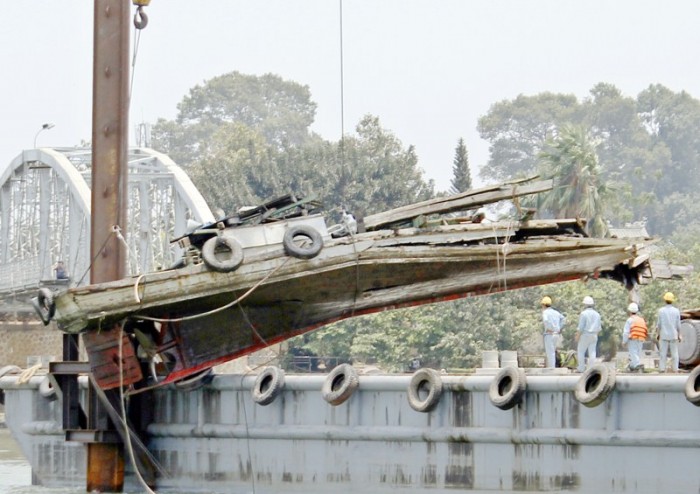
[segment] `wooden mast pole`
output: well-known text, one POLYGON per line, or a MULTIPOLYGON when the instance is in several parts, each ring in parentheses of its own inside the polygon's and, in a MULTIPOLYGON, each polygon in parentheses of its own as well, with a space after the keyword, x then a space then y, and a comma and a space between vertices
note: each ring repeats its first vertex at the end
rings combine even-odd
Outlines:
MULTIPOLYGON (((129 0, 95 0, 94 8, 93 97, 92 130, 91 257, 92 261, 90 280, 92 284, 116 280, 125 277, 126 250, 114 232, 115 226, 126 232, 127 181, 128 157, 129 59, 130 4, 129 0)), ((92 442, 88 444, 87 492, 122 492, 124 480, 124 449, 121 443, 92 442)), ((109 421, 105 411, 98 407, 92 419, 94 428, 104 427, 109 421)))

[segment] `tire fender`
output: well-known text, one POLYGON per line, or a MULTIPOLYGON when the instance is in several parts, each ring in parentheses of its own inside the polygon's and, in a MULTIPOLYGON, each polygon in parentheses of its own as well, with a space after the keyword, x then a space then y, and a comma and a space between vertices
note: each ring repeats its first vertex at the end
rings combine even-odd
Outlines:
POLYGON ((253 400, 260 405, 265 406, 273 402, 283 389, 284 387, 285 373, 281 368, 273 366, 269 366, 260 373, 257 377, 252 390, 253 400))
POLYGON ((328 375, 325 380, 322 387, 322 396, 325 401, 334 406, 340 405, 349 399, 349 398, 359 386, 359 380, 357 372, 350 364, 341 364, 333 369, 328 375))
POLYGON ((686 399, 691 403, 696 406, 700 406, 700 365, 694 368, 689 374, 685 384, 684 391, 686 399))
POLYGON ((524 370, 513 366, 509 366, 501 369, 494 378, 491 383, 489 389, 489 399, 493 405, 502 410, 508 410, 518 405, 522 402, 527 385, 526 376, 524 370))
POLYGON ((602 364, 595 364, 586 370, 581 376, 577 382, 575 388, 575 398, 582 404, 590 408, 595 407, 604 402, 615 387, 616 377, 616 372, 612 367, 602 364))
POLYGON ((56 390, 48 374, 41 382, 39 388, 39 392, 41 396, 49 401, 53 401, 57 399, 57 395, 56 390))
POLYGON ((409 384, 407 393, 409 405, 416 411, 421 412, 431 412, 438 404, 443 390, 443 386, 440 374, 435 369, 423 368, 417 370, 413 375, 409 384))
POLYGON ((321 251, 323 247, 323 240, 321 235, 315 228, 304 225, 299 225, 289 228, 285 233, 283 239, 283 246, 285 251, 289 256, 301 259, 311 259, 317 256, 321 251))
POLYGON ((31 302, 35 310, 39 316, 42 322, 45 326, 48 325, 55 314, 55 305, 53 292, 47 288, 40 288, 37 297, 32 298, 31 302))
POLYGON ((244 258, 243 249, 239 242, 232 237, 224 236, 216 236, 207 240, 202 247, 201 253, 203 261, 210 269, 220 272, 231 272, 238 268, 242 263, 244 258), (227 252, 226 256, 222 255, 222 252, 227 252))

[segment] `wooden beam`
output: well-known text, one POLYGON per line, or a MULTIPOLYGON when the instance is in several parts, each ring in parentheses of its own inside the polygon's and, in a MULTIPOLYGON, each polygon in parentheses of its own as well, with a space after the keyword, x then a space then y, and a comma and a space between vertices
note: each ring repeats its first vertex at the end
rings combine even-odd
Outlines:
POLYGON ((552 179, 532 183, 520 184, 504 184, 425 201, 394 209, 365 217, 364 222, 366 230, 376 230, 397 223, 407 221, 421 215, 441 214, 478 208, 484 205, 522 196, 544 192, 552 189, 553 185, 552 179))

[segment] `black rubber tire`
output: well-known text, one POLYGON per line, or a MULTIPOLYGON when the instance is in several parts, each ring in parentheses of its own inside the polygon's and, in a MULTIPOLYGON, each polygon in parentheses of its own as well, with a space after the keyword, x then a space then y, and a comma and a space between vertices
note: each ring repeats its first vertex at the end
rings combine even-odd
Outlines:
POLYGON ((680 333, 682 338, 678 345, 679 360, 681 365, 690 366, 694 366, 700 364, 700 321, 696 320, 683 320, 681 323, 680 333))
POLYGON ((38 315, 45 326, 49 324, 55 314, 55 305, 53 292, 47 288, 40 288, 36 297, 31 300, 33 306, 38 315))
POLYGON ((192 375, 174 383, 175 388, 181 391, 191 392, 200 388, 208 384, 214 379, 213 369, 209 368, 198 372, 192 375))
POLYGON ((595 364, 586 370, 577 381, 575 389, 575 396, 578 401, 585 406, 592 408, 597 406, 604 402, 615 387, 616 377, 616 372, 612 367, 602 364, 595 364))
POLYGON ((442 394, 443 386, 440 374, 433 369, 423 368, 414 372, 408 387, 408 400, 409 404, 415 411, 422 412, 431 412, 438 404, 442 394))
POLYGON ((280 394, 284 387, 285 375, 284 371, 280 367, 270 366, 265 369, 257 377, 252 390, 253 400, 260 405, 265 406, 273 402, 278 395, 280 394))
POLYGON ((700 406, 700 364, 692 370, 688 376, 684 389, 684 393, 687 400, 691 403, 696 406, 700 406))
POLYGON ((216 236, 207 240, 202 247, 201 252, 202 258, 204 262, 210 269, 220 272, 231 272, 238 268, 244 260, 243 248, 235 239, 225 236, 216 236), (226 256, 222 255, 223 250, 228 253, 226 256))
POLYGON ((341 364, 333 369, 328 375, 325 380, 322 387, 322 396, 325 401, 334 406, 340 405, 349 399, 359 385, 359 378, 356 370, 349 364, 341 364))
POLYGON ((526 376, 524 370, 516 367, 509 366, 501 369, 494 378, 491 383, 489 389, 489 399, 493 405, 502 410, 508 410, 516 406, 522 402, 527 386, 526 376))
POLYGON ((311 259, 317 256, 321 251, 323 247, 323 241, 322 237, 318 231, 312 227, 304 225, 299 225, 288 229, 285 233, 283 239, 283 246, 286 252, 289 256, 301 259, 311 259), (295 243, 300 237, 307 240, 300 244, 295 243))
POLYGON ((58 397, 56 391, 48 375, 47 374, 40 384, 39 388, 39 392, 41 396, 49 401, 55 401, 58 397))

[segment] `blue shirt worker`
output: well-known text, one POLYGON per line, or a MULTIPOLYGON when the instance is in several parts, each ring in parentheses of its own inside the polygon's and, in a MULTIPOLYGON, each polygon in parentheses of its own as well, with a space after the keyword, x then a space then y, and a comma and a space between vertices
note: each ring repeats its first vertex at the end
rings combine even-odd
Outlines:
POLYGON ((643 317, 638 314, 639 308, 635 302, 629 304, 627 309, 629 316, 625 324, 623 331, 623 344, 627 345, 630 359, 629 370, 633 372, 643 370, 640 358, 643 344, 647 337, 648 332, 646 322, 643 317))
POLYGON ((544 328, 543 336, 546 362, 546 368, 555 368, 555 353, 560 341, 562 329, 566 318, 557 310, 551 307, 552 299, 548 296, 544 296, 541 301, 542 311, 542 317, 544 328))
POLYGON ((577 360, 578 364, 577 369, 578 372, 583 372, 587 366, 589 367, 594 364, 597 356, 596 350, 598 335, 602 329, 601 318, 598 312, 593 308, 594 304, 594 299, 590 296, 585 296, 583 300, 584 309, 579 316, 579 322, 577 332, 575 337, 577 342, 577 360), (588 362, 586 366, 586 353, 588 356, 588 362))
POLYGON ((673 304, 675 300, 674 294, 670 292, 666 292, 663 296, 663 300, 667 304, 659 310, 656 327, 657 327, 657 336, 659 343, 659 372, 665 372, 669 347, 670 349, 672 364, 672 372, 679 372, 679 361, 678 344, 681 339, 680 328, 681 325, 680 312, 673 304))

